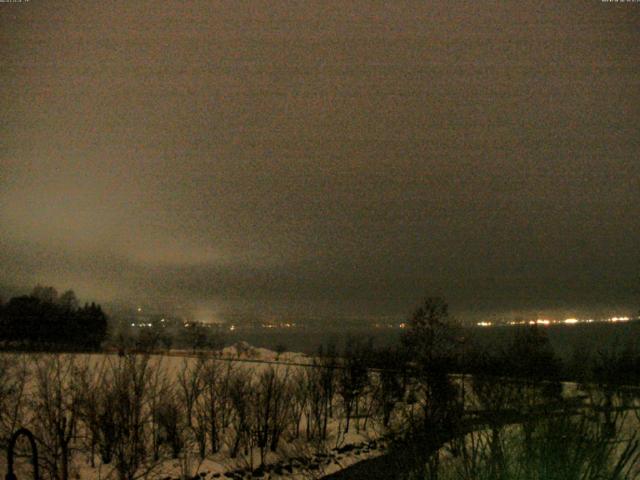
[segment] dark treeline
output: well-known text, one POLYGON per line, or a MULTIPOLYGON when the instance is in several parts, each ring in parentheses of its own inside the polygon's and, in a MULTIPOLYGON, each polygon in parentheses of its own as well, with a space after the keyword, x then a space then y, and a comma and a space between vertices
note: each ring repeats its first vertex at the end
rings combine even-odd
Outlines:
POLYGON ((585 383, 624 385, 640 385, 640 338, 630 338, 624 343, 613 345, 609 343, 587 347, 577 344, 570 356, 561 356, 555 350, 545 327, 530 325, 509 328, 509 335, 490 345, 474 338, 474 329, 463 328, 450 318, 446 302, 440 298, 428 298, 422 306, 417 309, 407 323, 407 328, 398 347, 375 348, 372 340, 349 340, 342 356, 346 358, 355 356, 368 367, 382 369, 393 369, 413 375, 424 365, 431 372, 487 376, 540 381, 573 381, 585 383))
POLYGON ((637 338, 631 338, 622 344, 585 347, 577 344, 568 358, 558 355, 550 342, 545 328, 533 325, 514 328, 512 336, 501 345, 479 346, 471 342, 451 364, 452 368, 461 373, 480 375, 491 375, 499 377, 526 378, 541 380, 551 380, 574 381, 584 383, 623 385, 640 385, 640 344, 637 338))
MULTIPOLYGON (((380 368, 378 397, 382 405, 383 425, 387 417, 386 409, 394 410, 398 401, 409 414, 409 419, 397 433, 386 457, 393 473, 385 474, 384 478, 465 479, 618 479, 637 478, 639 474, 634 468, 640 460, 640 444, 636 435, 624 433, 625 417, 637 414, 638 389, 630 388, 640 382, 640 351, 634 338, 618 349, 577 349, 570 359, 562 360, 555 352, 544 329, 534 325, 513 330, 513 336, 498 346, 483 347, 469 337, 469 331, 455 325, 449 316, 447 303, 441 298, 427 298, 408 321, 400 348, 377 351, 365 342, 346 350, 342 360, 350 370, 356 362, 370 362, 371 366, 380 368), (577 380, 580 394, 574 398, 565 396, 561 380, 577 380), (622 446, 617 450, 613 447, 617 442, 622 446)), ((368 472, 361 478, 382 478, 368 472)))
POLYGON ((640 446, 635 434, 624 433, 625 418, 636 413, 638 390, 626 388, 639 384, 640 351, 635 338, 619 348, 577 348, 571 358, 563 360, 555 352, 545 329, 532 325, 513 330, 513 336, 497 346, 483 348, 450 321, 446 303, 441 299, 429 297, 410 319, 403 343, 410 357, 409 364, 423 393, 421 423, 414 422, 406 442, 398 441, 396 451, 409 452, 411 458, 403 457, 405 465, 410 465, 405 478, 512 479, 617 479, 638 478, 638 472, 633 468, 640 460, 640 446), (565 395, 561 380, 577 380, 580 394, 573 398, 565 395), (465 374, 457 383, 449 374, 454 372, 465 374), (441 464, 446 452, 456 460, 441 464), (618 442, 620 449, 612 448, 618 442))
POLYGON ((55 288, 36 286, 30 295, 13 297, 5 304, 0 303, 0 339, 5 349, 54 350, 98 350, 107 336, 107 318, 100 306, 93 303, 80 306, 72 289, 59 296, 55 288))

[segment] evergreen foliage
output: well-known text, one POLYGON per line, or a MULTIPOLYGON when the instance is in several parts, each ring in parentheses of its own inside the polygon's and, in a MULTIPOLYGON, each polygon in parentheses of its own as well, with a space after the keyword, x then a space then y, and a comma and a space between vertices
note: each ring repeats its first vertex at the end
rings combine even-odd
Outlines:
POLYGON ((99 305, 92 303, 79 307, 73 291, 67 291, 60 298, 52 287, 43 287, 37 286, 31 295, 13 297, 5 304, 0 306, 0 340, 7 346, 23 348, 42 349, 97 350, 105 339, 107 332, 107 317, 99 305))

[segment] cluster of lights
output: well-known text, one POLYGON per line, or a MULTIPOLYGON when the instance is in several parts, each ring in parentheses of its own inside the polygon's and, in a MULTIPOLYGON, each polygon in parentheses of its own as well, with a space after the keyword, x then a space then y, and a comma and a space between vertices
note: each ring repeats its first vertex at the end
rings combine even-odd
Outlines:
MULTIPOLYGON (((600 320, 588 319, 567 318, 563 320, 556 320, 539 318, 539 319, 527 321, 510 321, 505 324, 511 326, 520 325, 541 325, 546 326, 554 324, 559 324, 572 325, 584 323, 611 323, 626 322, 631 320, 631 318, 627 316, 615 316, 609 318, 600 320)), ((494 322, 486 321, 481 321, 476 323, 476 326, 481 327, 489 327, 494 326, 494 322)))
POLYGON ((151 323, 131 323, 131 326, 134 327, 151 327, 154 325, 151 323))
POLYGON ((264 323, 263 325, 262 323, 262 328, 270 328, 268 329, 277 328, 291 328, 296 326, 296 324, 294 323, 280 323, 276 324, 270 323, 264 323))
MULTIPOLYGON (((137 323, 135 322, 130 323, 131 327, 153 327, 154 324, 153 323, 141 322, 137 323)), ((160 321, 163 325, 165 322, 165 318, 161 318, 160 321)))
POLYGON ((403 329, 407 328, 407 324, 403 322, 399 324, 387 323, 375 323, 374 322, 373 327, 377 329, 389 329, 398 328, 403 329))

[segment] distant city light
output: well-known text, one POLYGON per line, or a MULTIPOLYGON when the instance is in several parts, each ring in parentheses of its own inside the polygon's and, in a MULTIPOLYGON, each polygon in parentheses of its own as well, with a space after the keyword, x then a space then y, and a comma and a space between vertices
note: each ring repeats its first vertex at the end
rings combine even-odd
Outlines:
POLYGON ((533 325, 543 325, 543 326, 564 324, 567 325, 572 325, 590 323, 610 323, 627 322, 633 320, 635 317, 623 316, 614 316, 606 318, 598 319, 595 320, 591 318, 583 319, 572 317, 566 318, 562 320, 539 318, 535 320, 523 320, 501 321, 495 322, 483 321, 476 323, 476 326, 483 327, 500 326, 533 325))

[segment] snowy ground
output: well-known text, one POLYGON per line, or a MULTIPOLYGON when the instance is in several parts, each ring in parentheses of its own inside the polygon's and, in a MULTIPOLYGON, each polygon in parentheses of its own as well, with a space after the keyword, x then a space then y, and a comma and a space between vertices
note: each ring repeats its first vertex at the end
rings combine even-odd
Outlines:
MULTIPOLYGON (((329 422, 327 439, 323 442, 307 441, 302 434, 299 439, 289 439, 281 443, 276 452, 267 454, 265 466, 261 467, 258 452, 254 450, 232 459, 229 454, 230 439, 222 438, 223 447, 217 454, 208 455, 202 462, 193 449, 177 459, 167 459, 158 463, 141 478, 152 480, 169 480, 183 478, 193 480, 257 478, 285 478, 302 479, 317 478, 333 473, 357 462, 375 457, 385 453, 387 432, 377 420, 359 421, 352 425, 348 433, 344 434, 344 417, 338 407, 329 422)), ((226 348, 214 356, 218 361, 251 371, 256 375, 268 368, 276 366, 280 375, 291 376, 301 369, 313 368, 314 359, 301 353, 284 352, 279 354, 265 348, 253 348, 244 342, 226 348)), ((151 362, 154 369, 162 369, 171 378, 176 378, 185 365, 194 365, 198 360, 198 354, 191 351, 173 350, 162 355, 152 355, 151 362)), ((114 479, 118 476, 110 465, 100 465, 99 460, 92 469, 87 452, 79 452, 75 454, 70 478, 93 480, 114 479)), ((106 362, 118 361, 117 354, 78 354, 78 362, 98 367, 106 362)), ((562 387, 563 397, 572 398, 585 395, 584 390, 576 383, 564 383, 562 387)), ((624 434, 638 429, 638 417, 630 414, 631 421, 624 426, 624 434)), ((29 468, 22 459, 17 469, 24 473, 17 478, 24 477, 29 468)), ((410 408, 400 402, 398 409, 400 418, 410 408)), ((5 457, 0 456, 0 468, 6 472, 5 457)), ((468 407, 472 407, 475 400, 471 394, 467 396, 468 407)), ((597 397, 588 402, 599 401, 597 397)), ((462 378, 458 377, 456 382, 461 382, 462 378)))
MULTIPOLYGON (((297 440, 282 442, 276 453, 268 452, 265 466, 260 467, 258 451, 244 452, 234 459, 229 457, 229 438, 221 440, 224 445, 220 452, 200 460, 195 451, 185 453, 178 459, 166 459, 157 464, 141 478, 166 480, 183 478, 196 479, 235 478, 287 478, 300 479, 319 478, 362 460, 383 454, 386 443, 381 437, 383 431, 378 422, 371 420, 366 422, 366 429, 362 420, 353 422, 349 432, 344 434, 344 419, 337 408, 329 423, 327 439, 321 443, 308 441, 302 436, 297 440)), ((224 363, 231 362, 235 367, 250 370, 255 376, 268 367, 276 366, 280 375, 291 375, 295 370, 312 368, 313 359, 304 354, 289 352, 279 353, 263 348, 254 348, 243 342, 221 350, 213 357, 224 363)), ((117 473, 111 465, 101 465, 96 455, 96 468, 91 468, 89 455, 84 451, 75 453, 71 470, 71 478, 93 480, 116 479, 117 473)), ((152 368, 164 370, 171 379, 176 377, 185 364, 196 364, 199 354, 192 351, 173 350, 162 355, 152 355, 151 362, 152 368)), ((87 364, 97 369, 109 362, 117 361, 117 354, 77 354, 78 363, 87 364)), ((31 468, 24 459, 17 459, 16 470, 23 473, 19 477, 30 476, 31 468)), ((6 471, 6 461, 3 455, 0 460, 0 469, 6 471)), ((300 427, 304 431, 304 421, 300 427)))

